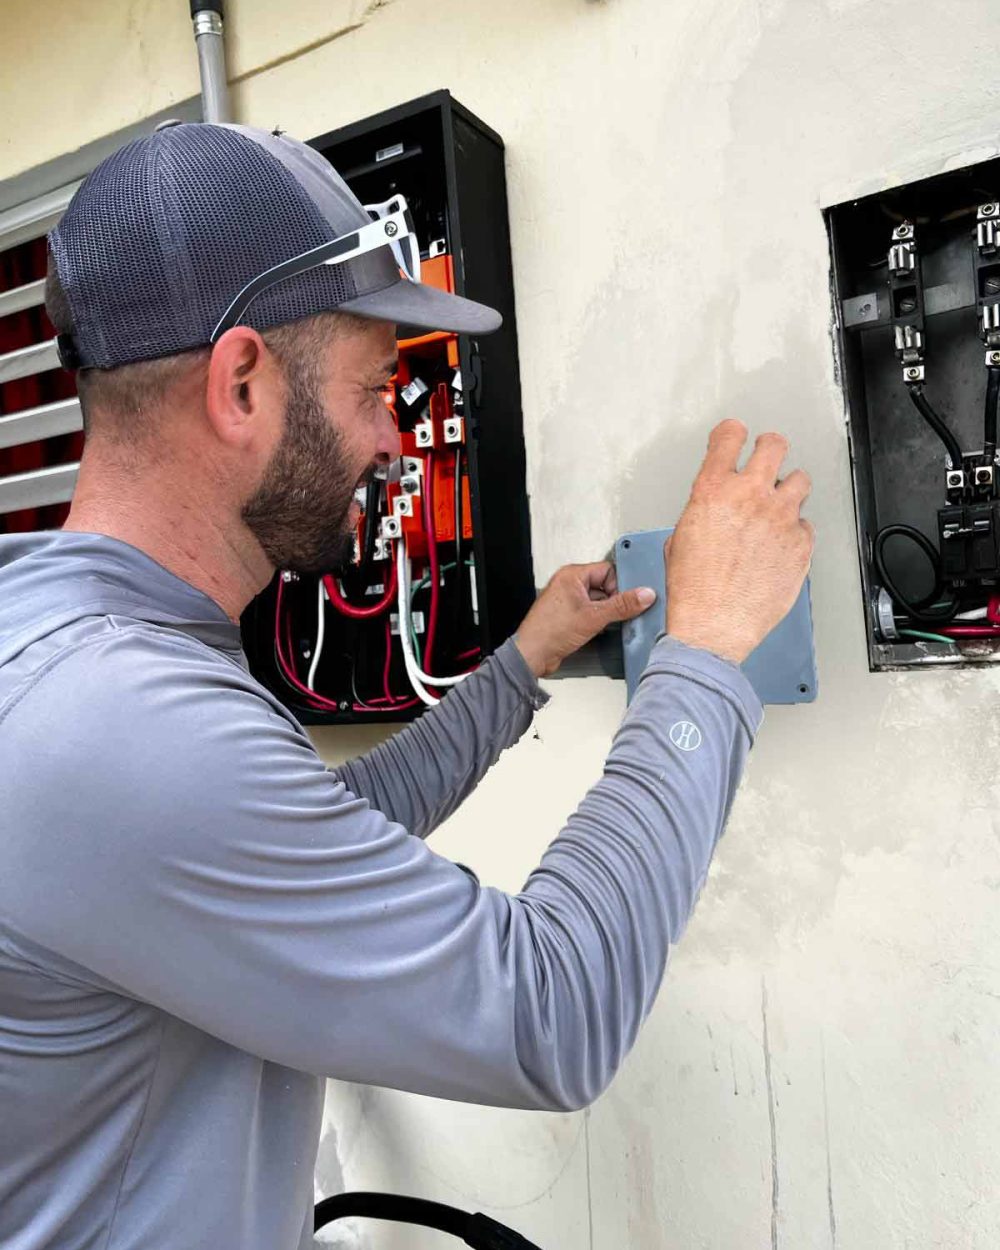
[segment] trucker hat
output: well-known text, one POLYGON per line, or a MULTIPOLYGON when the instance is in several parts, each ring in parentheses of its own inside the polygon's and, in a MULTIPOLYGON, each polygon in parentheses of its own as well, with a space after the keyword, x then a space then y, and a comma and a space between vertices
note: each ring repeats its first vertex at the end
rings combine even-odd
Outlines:
POLYGON ((424 329, 486 334, 498 329, 503 318, 493 309, 419 282, 419 253, 408 210, 401 196, 368 211, 321 153, 283 133, 228 124, 178 122, 129 143, 97 166, 81 184, 49 239, 50 255, 68 302, 73 333, 59 335, 59 354, 67 367, 106 369, 206 346, 234 323, 262 330, 328 310, 424 329))

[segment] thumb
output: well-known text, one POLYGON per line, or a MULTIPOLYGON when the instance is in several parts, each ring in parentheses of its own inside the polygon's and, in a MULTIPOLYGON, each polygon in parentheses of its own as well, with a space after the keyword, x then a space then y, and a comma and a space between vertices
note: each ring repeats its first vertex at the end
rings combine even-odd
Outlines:
POLYGON ((602 601, 595 602, 593 606, 604 625, 612 622, 630 620, 643 614, 657 599, 656 591, 649 587, 641 587, 620 592, 602 601))

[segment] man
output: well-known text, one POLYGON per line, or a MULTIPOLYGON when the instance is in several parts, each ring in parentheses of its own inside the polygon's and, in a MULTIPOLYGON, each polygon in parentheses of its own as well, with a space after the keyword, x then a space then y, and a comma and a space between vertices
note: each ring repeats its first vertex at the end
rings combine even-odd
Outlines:
MULTIPOLYGON (((275 267, 363 231, 369 218, 321 157, 286 137, 235 127, 184 124, 131 143, 88 177, 52 237, 47 308, 76 367, 88 438, 74 504, 64 531, 0 539, 0 789, 4 804, 0 885, 0 1244, 44 1248, 292 1250, 310 1244, 312 1183, 325 1076, 514 1107, 577 1108, 598 1096, 633 1043, 705 876, 762 712, 737 665, 792 606, 807 570, 813 537, 800 515, 809 480, 798 471, 776 484, 787 445, 765 435, 741 473, 737 468, 746 433, 736 421, 719 426, 672 545, 669 621, 598 780, 517 897, 480 886, 470 872, 434 854, 422 839, 456 808, 545 700, 536 682, 607 624, 650 610, 651 593, 618 593, 608 564, 572 566, 557 572, 512 640, 417 724, 335 773, 324 769, 301 726, 246 672, 236 622, 277 568, 324 569, 342 556, 357 484, 399 455, 398 437, 379 392, 394 370, 395 323, 485 332, 499 324, 494 312, 405 280, 384 243, 334 265, 275 267), (669 740, 678 720, 700 727, 702 747, 685 753, 669 740)), ((511 802, 511 819, 527 819, 525 795, 511 802)))

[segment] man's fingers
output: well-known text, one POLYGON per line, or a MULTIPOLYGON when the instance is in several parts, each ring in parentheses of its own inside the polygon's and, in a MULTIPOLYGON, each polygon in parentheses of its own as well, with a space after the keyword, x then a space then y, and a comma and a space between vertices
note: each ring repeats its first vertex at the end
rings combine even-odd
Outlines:
POLYGON ((591 598, 599 599, 617 592, 617 578, 614 564, 609 561, 602 561, 584 565, 577 566, 577 570, 591 598))
POLYGON ((656 600, 656 591, 648 587, 642 587, 615 594, 605 600, 593 603, 593 609, 603 626, 612 622, 630 620, 644 613, 656 600))
POLYGON ((700 472, 701 477, 720 477, 736 471, 740 456, 747 438, 748 431, 742 423, 732 418, 720 423, 710 432, 708 450, 700 472))
POLYGON ((800 507, 808 498, 811 492, 812 484, 810 476, 804 470, 796 469, 780 482, 777 488, 777 494, 791 504, 800 507))
POLYGON ((760 436, 756 441, 754 450, 743 472, 749 477, 757 477, 771 485, 778 479, 782 465, 789 451, 789 442, 784 436, 774 433, 767 433, 760 436))

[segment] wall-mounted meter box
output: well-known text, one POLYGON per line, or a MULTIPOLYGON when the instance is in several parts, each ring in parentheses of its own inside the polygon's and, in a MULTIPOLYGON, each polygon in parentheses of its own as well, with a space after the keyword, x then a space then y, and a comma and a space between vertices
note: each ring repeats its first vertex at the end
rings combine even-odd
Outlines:
POLYGON ((828 211, 840 370, 848 417, 865 613, 872 670, 944 664, 963 665, 1000 662, 1000 497, 997 456, 1000 391, 1000 159, 836 205, 828 211))
POLYGON ((388 474, 362 492, 353 558, 336 574, 318 578, 283 570, 243 615, 243 639, 252 671, 307 723, 409 719, 443 695, 514 632, 534 598, 503 144, 494 132, 443 90, 312 140, 366 206, 405 197, 420 243, 421 281, 492 306, 504 316, 502 329, 482 338, 399 328, 399 369, 384 396, 401 435, 402 457, 388 474))

